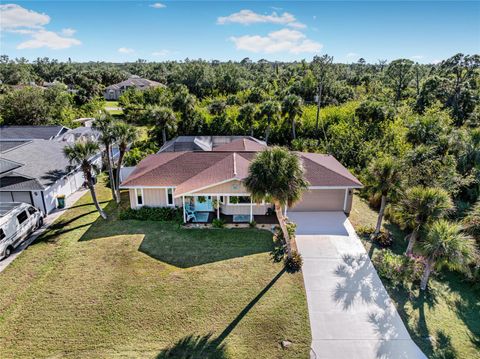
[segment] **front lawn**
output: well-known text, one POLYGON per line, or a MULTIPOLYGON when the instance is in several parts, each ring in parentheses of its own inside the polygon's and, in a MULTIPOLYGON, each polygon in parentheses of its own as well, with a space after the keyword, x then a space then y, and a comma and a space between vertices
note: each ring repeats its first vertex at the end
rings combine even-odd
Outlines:
POLYGON ((0 275, 0 345, 2 358, 43 357, 105 358, 124 357, 178 358, 188 352, 194 358, 307 358, 311 339, 302 274, 293 275, 282 272, 282 265, 271 263, 269 252, 272 248, 271 234, 265 231, 253 230, 226 230, 182 229, 178 225, 155 222, 121 221, 115 219, 116 206, 110 202, 109 190, 99 184, 99 196, 110 215, 109 221, 100 220, 88 194, 62 216, 56 226, 43 235, 42 239, 30 247, 0 275), (284 351, 279 344, 283 340, 290 340, 294 344, 284 351))
MULTIPOLYGON (((474 288, 461 274, 445 271, 443 273, 430 279, 429 290, 426 295, 421 294, 417 284, 410 288, 391 288, 386 280, 384 283, 413 339, 429 358, 478 358, 480 351, 480 290, 474 288)), ((370 208, 365 201, 355 196, 350 220, 355 228, 368 225, 372 226, 376 225, 377 213, 370 208)), ((392 250, 396 253, 404 253, 407 244, 404 238, 406 234, 397 227, 387 221, 384 225, 394 234, 395 240, 392 250)), ((363 239, 364 245, 372 258, 380 249, 368 240, 363 239)))

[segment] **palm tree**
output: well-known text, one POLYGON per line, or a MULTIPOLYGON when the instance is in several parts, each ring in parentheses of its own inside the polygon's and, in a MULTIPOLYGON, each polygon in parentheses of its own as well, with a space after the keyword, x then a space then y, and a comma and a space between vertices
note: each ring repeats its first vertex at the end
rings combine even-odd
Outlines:
POLYGON ((450 269, 463 271, 467 270, 468 266, 477 256, 477 250, 474 239, 468 235, 462 232, 462 227, 458 224, 454 223, 450 223, 445 220, 439 220, 432 225, 429 229, 425 239, 421 245, 421 248, 426 258, 425 270, 422 277, 420 286, 421 290, 425 290, 432 270, 438 270, 445 266, 450 269))
POLYGON ((274 101, 270 100, 265 102, 261 105, 260 112, 260 116, 263 120, 264 117, 267 121, 267 124, 265 132, 265 141, 268 145, 268 139, 272 122, 277 120, 281 110, 280 104, 276 101, 274 101))
POLYGON ((287 116, 291 124, 292 128, 292 138, 296 140, 296 118, 301 116, 303 112, 302 108, 303 104, 302 98, 294 94, 290 94, 285 97, 282 103, 282 115, 287 116))
POLYGON ((448 192, 440 188, 424 187, 417 186, 411 188, 406 191, 404 196, 400 201, 397 208, 398 218, 402 228, 407 228, 411 230, 409 236, 409 242, 406 250, 406 254, 411 254, 420 230, 425 229, 427 225, 445 216, 452 208, 453 204, 448 192))
POLYGON ((71 145, 66 146, 63 150, 71 165, 78 166, 82 169, 85 181, 89 189, 95 206, 101 217, 105 219, 108 217, 99 205, 96 195, 92 172, 93 170, 98 171, 98 169, 89 161, 93 156, 97 155, 99 151, 99 147, 97 143, 90 140, 78 141, 71 145))
POLYGON ((292 255, 290 239, 283 214, 282 209, 286 205, 291 206, 301 198, 303 193, 307 188, 308 182, 305 178, 303 166, 298 156, 283 148, 278 147, 274 147, 258 153, 250 165, 248 177, 245 180, 245 185, 251 194, 253 200, 257 202, 264 200, 274 203, 277 216, 285 239, 288 258, 292 255))
POLYGON ((464 226, 465 230, 475 238, 480 242, 480 200, 476 202, 476 203, 468 213, 466 217, 463 219, 462 223, 464 226))
POLYGON ((147 115, 149 122, 153 123, 161 129, 162 133, 162 144, 165 144, 167 140, 166 131, 169 130, 175 130, 177 125, 177 118, 175 114, 171 109, 167 107, 156 106, 152 106, 147 109, 146 117, 147 115))
POLYGON ((253 136, 253 130, 257 109, 255 105, 251 103, 246 103, 246 104, 241 107, 240 107, 239 111, 238 120, 242 123, 242 127, 248 127, 250 132, 250 136, 253 136))
POLYGON ((115 137, 113 131, 112 117, 108 114, 102 114, 94 123, 94 128, 100 132, 100 136, 99 141, 104 144, 107 160, 107 166, 109 177, 110 185, 112 193, 112 196, 116 202, 117 200, 117 194, 115 188, 115 182, 113 173, 112 154, 112 146, 115 142, 115 137))
POLYGON ((117 141, 119 149, 119 153, 118 158, 116 176, 116 181, 117 203, 120 203, 121 199, 119 185, 120 187, 120 172, 124 156, 127 150, 129 145, 135 141, 137 137, 137 132, 136 128, 124 122, 119 121, 114 124, 113 132, 117 141))
POLYGON ((381 203, 379 212, 375 231, 373 234, 374 236, 380 233, 382 223, 385 209, 388 197, 391 196, 394 191, 398 190, 400 183, 400 169, 397 162, 394 158, 388 156, 379 158, 370 165, 367 174, 367 181, 371 190, 376 194, 381 195, 381 203))

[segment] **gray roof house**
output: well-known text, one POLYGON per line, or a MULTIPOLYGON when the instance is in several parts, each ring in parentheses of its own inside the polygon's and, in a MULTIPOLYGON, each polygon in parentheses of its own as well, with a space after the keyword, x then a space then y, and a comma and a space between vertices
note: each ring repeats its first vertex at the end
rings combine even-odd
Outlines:
POLYGON ((104 96, 106 100, 118 100, 121 95, 129 88, 133 87, 141 90, 150 88, 155 87, 161 87, 159 86, 165 87, 165 85, 155 81, 144 79, 134 75, 126 80, 119 83, 115 84, 109 86, 105 88, 104 96))
MULTIPOLYGON (((0 143, 0 202, 21 202, 30 203, 48 214, 57 207, 57 197, 61 195, 68 196, 78 190, 84 183, 83 173, 80 168, 71 168, 69 163, 63 152, 64 147, 78 140, 87 138, 92 139, 98 138, 98 133, 95 129, 83 127, 71 130, 60 130, 56 132, 54 137, 47 135, 54 132, 51 125, 45 130, 38 126, 34 128, 27 128, 23 131, 18 130, 16 135, 11 134, 10 140, 1 138, 0 143), (14 140, 15 136, 32 137, 40 134, 49 139, 36 139, 14 140)), ((101 164, 102 158, 101 152, 90 159, 92 163, 101 164)))

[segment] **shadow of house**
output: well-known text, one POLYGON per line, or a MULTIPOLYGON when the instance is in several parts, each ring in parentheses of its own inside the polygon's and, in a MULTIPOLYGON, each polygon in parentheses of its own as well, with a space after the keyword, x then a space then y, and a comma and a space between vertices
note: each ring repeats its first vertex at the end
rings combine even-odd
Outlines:
POLYGON ((221 359, 226 358, 226 349, 224 341, 231 333, 240 322, 258 302, 263 297, 285 272, 285 268, 283 268, 244 308, 220 334, 216 338, 212 338, 213 334, 209 334, 202 336, 198 336, 190 335, 179 340, 175 345, 160 352, 156 358, 161 359, 173 358, 178 359, 221 359))
POLYGON ((144 235, 138 250, 153 258, 180 268, 188 268, 200 265, 262 253, 272 252, 273 244, 271 233, 265 230, 249 229, 186 229, 173 222, 129 220, 117 220, 118 207, 112 200, 105 208, 108 217, 105 221, 99 216, 80 239, 80 241, 97 240, 102 238, 120 235, 144 235))

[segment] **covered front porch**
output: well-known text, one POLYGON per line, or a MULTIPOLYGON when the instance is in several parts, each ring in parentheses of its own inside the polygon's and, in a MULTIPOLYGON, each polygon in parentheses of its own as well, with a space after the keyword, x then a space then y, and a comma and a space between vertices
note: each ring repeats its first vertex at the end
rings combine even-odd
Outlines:
POLYGON ((278 224, 277 218, 272 205, 267 203, 254 203, 248 194, 237 195, 221 194, 215 195, 207 194, 205 195, 196 195, 182 196, 183 214, 184 223, 211 223, 216 219, 221 220, 227 224, 246 223, 255 222, 259 224, 278 224))

